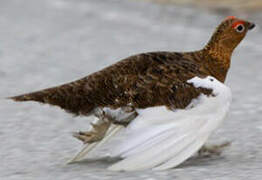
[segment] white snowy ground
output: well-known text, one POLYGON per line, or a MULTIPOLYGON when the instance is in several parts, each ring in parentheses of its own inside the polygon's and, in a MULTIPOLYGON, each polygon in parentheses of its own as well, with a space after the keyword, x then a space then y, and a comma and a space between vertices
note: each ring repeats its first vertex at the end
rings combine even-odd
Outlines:
MULTIPOLYGON (((128 0, 9 0, 0 0, 0 97, 5 97, 52 86, 77 79, 113 63, 120 59, 139 52, 162 50, 172 50, 181 51, 197 49, 201 48, 207 41, 217 25, 224 17, 200 12, 195 10, 128 0)), ((147 171, 127 173, 112 172, 105 170, 112 160, 91 161, 67 166, 65 162, 79 150, 81 143, 71 137, 71 132, 86 129, 91 118, 74 118, 57 108, 40 105, 36 103, 17 103, 0 99, 0 179, 5 180, 26 179, 24 180, 69 179, 79 180, 84 179, 96 180, 115 179, 124 179, 128 180, 139 179, 197 179, 201 180, 208 179, 235 180, 244 179, 255 180, 262 179, 262 101, 262 71, 262 38, 261 31, 257 30, 251 32, 236 50, 232 60, 232 67, 226 83, 232 88, 234 98, 230 113, 225 122, 218 132, 212 136, 211 142, 218 143, 227 140, 233 141, 232 146, 223 153, 222 157, 205 159, 201 158, 193 158, 176 169, 160 172, 147 171)), ((249 18, 258 24, 262 22, 261 14, 249 18)), ((102 150, 100 155, 106 152, 102 150)))

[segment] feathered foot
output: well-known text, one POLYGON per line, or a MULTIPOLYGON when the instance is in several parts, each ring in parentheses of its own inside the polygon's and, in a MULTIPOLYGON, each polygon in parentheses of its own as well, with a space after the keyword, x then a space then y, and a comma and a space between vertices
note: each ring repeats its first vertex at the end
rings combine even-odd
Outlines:
POLYGON ((138 116, 138 113, 135 111, 132 112, 127 114, 129 115, 124 118, 120 120, 113 120, 112 123, 116 125, 123 125, 121 126, 127 127, 130 122, 138 116))
POLYGON ((202 146, 202 148, 198 151, 198 155, 202 157, 210 157, 214 155, 218 156, 221 155, 222 152, 224 148, 225 148, 231 145, 231 142, 225 142, 219 145, 206 145, 202 146))
POLYGON ((93 143, 102 140, 105 136, 111 124, 126 126, 134 119, 135 119, 138 114, 137 113, 132 107, 124 107, 119 110, 113 113, 107 110, 106 111, 102 109, 97 109, 94 114, 98 120, 95 120, 97 121, 91 123, 92 129, 88 131, 84 132, 80 131, 73 134, 73 136, 84 143, 84 144, 89 143, 93 143))
POLYGON ((84 132, 80 131, 73 134, 74 137, 80 140, 85 144, 87 143, 91 143, 99 141, 103 139, 111 123, 112 122, 106 121, 101 122, 103 123, 99 123, 97 124, 91 123, 92 129, 92 130, 84 132))
POLYGON ((99 141, 103 139, 107 131, 111 124, 112 120, 110 119, 113 119, 104 112, 105 111, 98 109, 95 113, 96 118, 95 121, 90 123, 92 128, 91 129, 91 130, 84 132, 80 131, 80 132, 73 133, 73 137, 74 137, 83 142, 84 144, 89 143, 93 143, 99 141))
POLYGON ((92 127, 92 130, 85 132, 79 132, 74 134, 74 137, 84 142, 84 146, 80 152, 75 155, 73 159, 72 159, 67 163, 69 164, 82 160, 87 154, 104 144, 118 132, 123 128, 123 126, 127 125, 134 119, 135 119, 138 114, 135 110, 130 111, 129 112, 130 108, 127 109, 121 108, 120 112, 117 113, 117 116, 112 114, 110 115, 101 109, 95 112, 95 116, 99 119, 95 123, 91 123, 92 127))

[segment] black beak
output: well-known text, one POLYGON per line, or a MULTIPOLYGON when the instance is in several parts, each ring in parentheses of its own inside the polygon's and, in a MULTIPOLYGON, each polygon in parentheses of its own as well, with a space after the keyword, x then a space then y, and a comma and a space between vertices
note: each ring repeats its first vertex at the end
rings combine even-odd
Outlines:
POLYGON ((254 28, 255 26, 255 24, 253 23, 249 23, 248 28, 250 30, 254 28))

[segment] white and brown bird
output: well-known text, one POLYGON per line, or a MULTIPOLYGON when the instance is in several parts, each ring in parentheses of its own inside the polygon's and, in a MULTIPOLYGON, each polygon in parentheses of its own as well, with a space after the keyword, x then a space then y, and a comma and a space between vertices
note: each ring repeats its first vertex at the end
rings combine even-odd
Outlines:
POLYGON ((127 128, 128 134, 125 140, 126 144, 120 148, 116 148, 115 155, 123 157, 123 161, 111 167, 112 170, 135 170, 151 168, 164 169, 173 167, 181 163, 202 147, 210 134, 224 117, 230 104, 231 94, 227 87, 223 84, 230 66, 231 56, 233 51, 245 36, 247 32, 255 27, 253 23, 231 16, 222 21, 215 31, 207 45, 201 50, 190 52, 152 52, 135 55, 122 60, 110 66, 76 81, 59 86, 9 98, 18 101, 35 101, 57 106, 75 115, 93 115, 99 119, 92 124, 93 128, 89 131, 75 133, 74 136, 89 145, 75 157, 73 161, 81 160, 87 152, 102 144, 119 131, 123 125, 127 128), (223 107, 223 103, 229 105, 223 107), (150 158, 155 159, 151 163, 150 158))

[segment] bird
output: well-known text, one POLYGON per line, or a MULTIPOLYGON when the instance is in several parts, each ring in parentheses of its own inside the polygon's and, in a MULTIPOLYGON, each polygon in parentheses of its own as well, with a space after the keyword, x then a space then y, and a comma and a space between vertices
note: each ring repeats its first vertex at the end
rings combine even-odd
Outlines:
MULTIPOLYGON (((220 86, 224 83, 230 66, 231 58, 233 51, 244 38, 249 30, 255 27, 254 23, 233 16, 229 16, 222 21, 216 29, 208 42, 202 49, 194 51, 186 52, 160 51, 137 54, 126 58, 114 64, 80 79, 72 82, 50 88, 7 98, 16 101, 34 101, 46 104, 57 106, 70 113, 76 116, 94 116, 96 120, 91 123, 91 129, 84 132, 82 131, 74 133, 74 137, 80 140, 87 145, 72 161, 80 160, 86 154, 107 141, 118 133, 123 128, 127 129, 137 119, 144 122, 143 117, 141 112, 150 108, 157 108, 164 107, 170 116, 177 111, 189 109, 193 101, 201 96, 213 97, 216 87, 208 88, 205 86, 196 86, 188 81, 196 78, 200 78, 204 80, 210 77, 220 86)), ((206 142, 206 137, 200 141, 206 142)), ((162 117, 163 123, 166 121, 162 117)), ((151 116, 155 116, 153 112, 151 116)))

